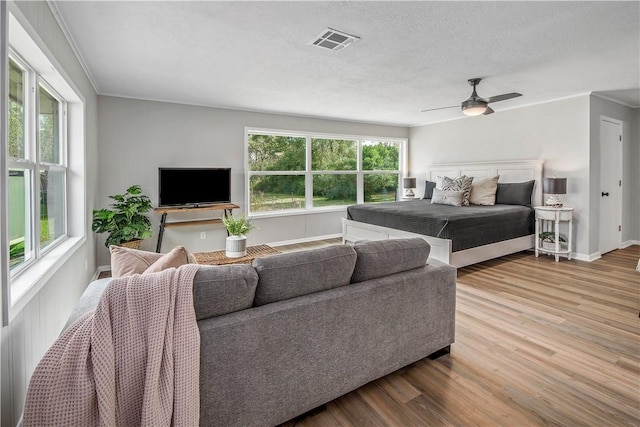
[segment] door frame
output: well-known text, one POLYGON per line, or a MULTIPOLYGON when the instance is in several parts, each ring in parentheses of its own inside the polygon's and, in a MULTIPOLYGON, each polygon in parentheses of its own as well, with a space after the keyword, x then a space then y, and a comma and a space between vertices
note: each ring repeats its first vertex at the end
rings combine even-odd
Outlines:
MULTIPOLYGON (((602 175, 604 172, 602 168, 602 154, 603 143, 601 139, 602 131, 602 122, 605 121, 620 126, 620 142, 618 150, 617 157, 620 167, 620 172, 619 179, 621 183, 619 186, 620 196, 616 207, 616 217, 615 219, 620 227, 622 226, 624 184, 623 178, 624 174, 624 161, 623 157, 624 147, 624 122, 618 119, 603 115, 600 115, 599 122, 599 133, 598 138, 600 155, 599 160, 598 193, 602 192, 601 183, 602 175)), ((602 196, 599 199, 599 221, 598 225, 599 229, 602 219, 602 196)), ((622 244, 622 232, 620 231, 617 236, 617 249, 621 248, 622 244)), ((598 250, 599 254, 602 254, 602 248, 600 242, 600 228, 598 234, 598 241, 599 239, 598 250)))

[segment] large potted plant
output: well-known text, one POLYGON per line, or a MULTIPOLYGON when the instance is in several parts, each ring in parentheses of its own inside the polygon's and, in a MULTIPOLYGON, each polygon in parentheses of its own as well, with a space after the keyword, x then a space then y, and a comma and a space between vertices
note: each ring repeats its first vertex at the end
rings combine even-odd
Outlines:
POLYGON ((139 185, 134 185, 126 189, 125 194, 119 194, 108 197, 115 201, 109 208, 94 210, 93 215, 92 230, 98 233, 109 233, 104 246, 117 245, 139 249, 142 239, 149 238, 152 234, 150 219, 144 214, 152 210, 151 200, 143 193, 139 185))
POLYGON ((235 258, 245 256, 247 252, 246 249, 246 234, 256 226, 251 221, 251 220, 243 215, 241 216, 234 216, 231 215, 222 217, 222 221, 229 235, 226 240, 226 256, 230 258, 235 258))

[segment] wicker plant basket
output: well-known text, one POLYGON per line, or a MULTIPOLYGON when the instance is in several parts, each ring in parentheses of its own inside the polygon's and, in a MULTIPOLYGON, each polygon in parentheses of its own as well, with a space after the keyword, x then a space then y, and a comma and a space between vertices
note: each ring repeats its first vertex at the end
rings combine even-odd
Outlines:
POLYGON ((127 242, 123 242, 118 246, 120 246, 132 249, 140 249, 140 248, 142 241, 141 239, 136 239, 138 240, 134 240, 127 242))

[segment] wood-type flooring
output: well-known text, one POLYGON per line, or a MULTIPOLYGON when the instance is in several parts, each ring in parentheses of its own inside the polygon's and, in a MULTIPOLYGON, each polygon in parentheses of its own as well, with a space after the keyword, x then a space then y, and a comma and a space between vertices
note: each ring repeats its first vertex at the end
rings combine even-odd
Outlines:
POLYGON ((536 257, 530 252, 523 252, 459 269, 457 290, 456 341, 451 347, 451 353, 436 360, 424 359, 356 390, 327 404, 325 409, 283 424, 289 426, 534 426, 543 425, 582 426, 640 426, 640 273, 635 270, 640 254, 640 245, 607 253, 600 259, 591 263, 564 259, 557 263, 549 256, 536 257))

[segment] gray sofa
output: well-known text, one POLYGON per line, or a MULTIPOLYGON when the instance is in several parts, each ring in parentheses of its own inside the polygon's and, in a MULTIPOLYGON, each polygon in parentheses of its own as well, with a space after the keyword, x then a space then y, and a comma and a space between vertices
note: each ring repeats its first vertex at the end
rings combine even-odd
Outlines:
MULTIPOLYGON (((340 245, 255 259, 253 265, 202 266, 194 280, 194 305, 201 337, 201 370, 200 375, 201 425, 232 426, 275 425, 289 420, 402 367, 431 355, 445 353, 454 341, 456 269, 451 266, 430 260, 425 266, 430 247, 420 238, 359 243, 352 247, 340 245)), ((69 321, 94 307, 108 280, 92 282, 69 321)))

